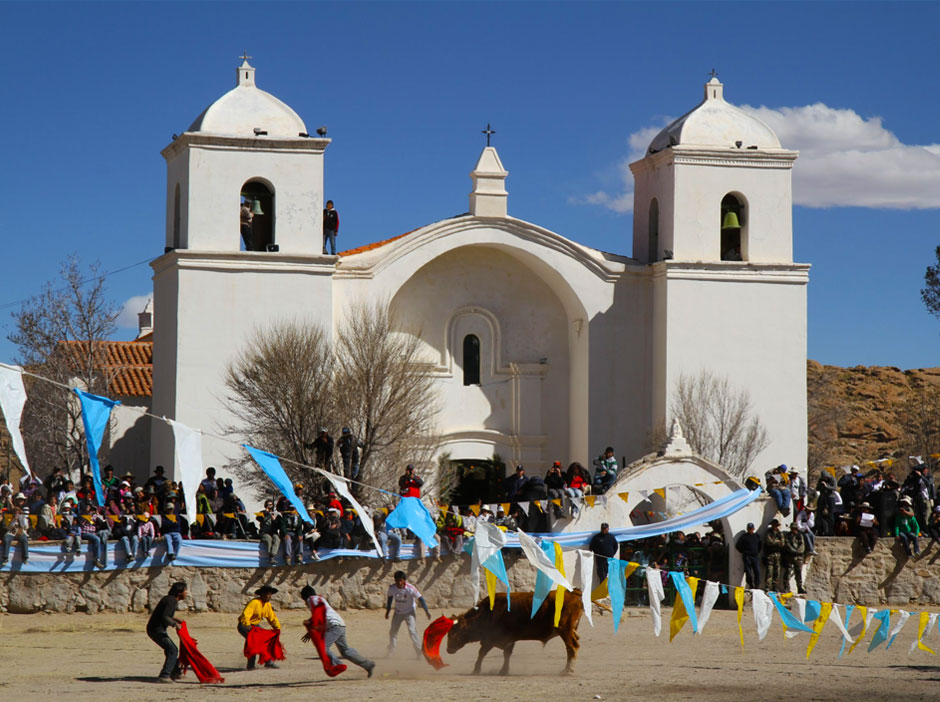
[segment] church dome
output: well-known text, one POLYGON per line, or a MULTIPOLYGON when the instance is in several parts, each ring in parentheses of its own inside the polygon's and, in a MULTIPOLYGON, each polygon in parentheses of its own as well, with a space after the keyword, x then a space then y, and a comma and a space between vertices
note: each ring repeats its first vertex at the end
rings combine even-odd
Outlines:
POLYGON ((295 137, 307 131, 303 120, 286 104, 271 94, 257 88, 255 84, 255 69, 245 60, 237 70, 237 86, 225 94, 204 110, 186 131, 234 136, 265 136, 278 138, 295 137), (257 134, 255 129, 265 131, 266 135, 257 134))
POLYGON ((654 153, 669 147, 679 145, 709 147, 737 147, 736 142, 741 142, 740 148, 756 147, 760 149, 780 149, 781 145, 776 135, 770 127, 762 121, 724 100, 722 83, 714 76, 705 86, 705 97, 699 105, 664 128, 651 142, 647 152, 654 153))

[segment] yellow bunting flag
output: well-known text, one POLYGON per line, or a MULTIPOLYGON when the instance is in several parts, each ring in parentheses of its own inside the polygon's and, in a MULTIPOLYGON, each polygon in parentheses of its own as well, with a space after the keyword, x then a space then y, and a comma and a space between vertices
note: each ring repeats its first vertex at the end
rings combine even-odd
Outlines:
POLYGON ((54 519, 55 519, 55 523, 57 527, 61 527, 61 519, 62 519, 61 515, 57 514, 54 519))
MULTIPOLYGON (((564 594, 566 590, 563 586, 558 586, 556 590, 555 600, 554 627, 558 627, 564 601, 564 594)), ((562 549, 559 543, 555 541, 554 545, 555 555, 555 566, 564 577, 566 575, 564 566, 563 553, 562 549)))
POLYGON ((616 494, 625 502, 628 502, 629 496, 629 492, 621 492, 616 494))
POLYGON ((744 647, 744 640, 742 623, 745 589, 742 587, 734 587, 734 599, 737 605, 737 620, 742 651, 744 647))
POLYGON ((500 507, 502 508, 504 512, 508 514, 511 503, 507 502, 505 503, 500 503, 500 507))
MULTIPOLYGON (((670 624, 670 643, 689 619, 689 615, 685 607, 684 603, 678 590, 677 589, 670 624)), ((694 577, 688 577, 687 581, 692 593, 693 603, 699 581, 699 579, 694 577)))
POLYGON ((824 602, 821 603, 820 614, 813 626, 813 633, 811 637, 807 648, 806 657, 808 659, 819 638, 825 624, 828 620, 833 607, 832 603, 824 602))
POLYGON ((541 501, 537 500, 532 500, 533 504, 540 510, 538 511, 544 512, 544 509, 541 503, 541 501))
POLYGON ((654 493, 658 495, 664 500, 666 499, 665 490, 665 488, 658 488, 653 491, 654 493))
POLYGON ((32 527, 34 527, 35 528, 38 521, 38 515, 30 515, 29 517, 32 527))
POLYGON ((551 502, 553 504, 560 507, 561 505, 561 500, 559 499, 552 499, 551 502))
POLYGON ((120 521, 120 516, 116 515, 108 515, 108 517, 111 521, 116 522, 120 521))
POLYGON ((470 505, 469 508, 473 513, 475 516, 479 516, 481 510, 480 505, 470 505))
POLYGON ((143 522, 146 522, 150 519, 142 514, 139 514, 135 516, 137 517, 137 519, 143 522))
POLYGON ((263 514, 263 512, 255 512, 255 516, 257 517, 261 517, 263 514))
POLYGON ((196 514, 196 521, 198 525, 202 526, 205 520, 205 514, 196 514))
POLYGON ((584 497, 585 500, 589 507, 594 507, 597 498, 598 497, 589 495, 584 497))
POLYGON ((175 522, 177 521, 177 516, 174 514, 166 514, 165 517, 170 519, 170 521, 175 522))
POLYGON ((235 517, 235 513, 223 513, 223 515, 224 517, 234 519, 235 517))
POLYGON ((5 524, 9 524, 12 520, 12 513, 6 513, 1 516, 3 516, 3 520, 5 524))
POLYGON ((936 653, 930 648, 923 644, 922 639, 930 621, 930 613, 926 612, 920 612, 917 639, 917 648, 928 652, 932 654, 936 653))
POLYGON ((90 523, 93 521, 93 517, 90 515, 81 515, 86 521, 90 523))
POLYGON ((624 569, 624 580, 628 579, 636 570, 636 569, 640 567, 640 564, 636 562, 628 562, 628 565, 624 569))
POLYGON ((861 614, 862 620, 862 630, 854 642, 849 649, 849 654, 851 654, 854 649, 858 644, 864 638, 867 631, 868 616, 867 613, 867 607, 863 606, 858 606, 857 608, 861 614))
POLYGON ((493 609, 495 604, 496 584, 497 578, 495 574, 487 569, 485 569, 486 584, 491 610, 493 609))
POLYGON ((597 601, 609 597, 608 584, 608 578, 606 578, 596 587, 595 587, 591 594, 591 601, 597 601))

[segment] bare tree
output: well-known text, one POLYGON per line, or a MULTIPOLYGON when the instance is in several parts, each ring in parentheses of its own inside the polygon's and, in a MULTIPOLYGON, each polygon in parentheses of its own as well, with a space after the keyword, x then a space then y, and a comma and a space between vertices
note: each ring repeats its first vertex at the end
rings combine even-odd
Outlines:
MULTIPOLYGON (((72 254, 61 265, 59 278, 45 284, 40 294, 28 299, 14 315, 15 331, 7 337, 19 348, 18 362, 37 374, 69 386, 78 386, 90 393, 104 395, 119 369, 108 362, 106 341, 116 332, 116 319, 121 309, 108 296, 104 278, 96 262, 83 272, 78 258, 72 254)), ((80 470, 88 464, 79 405, 66 389, 27 377, 26 381, 28 396, 22 424, 28 456, 37 469, 44 469, 52 460, 71 471, 80 470)))
MULTIPOLYGON (((237 423, 227 428, 227 432, 240 437, 251 445, 303 465, 312 465, 312 453, 306 447, 317 435, 319 427, 326 425, 333 412, 331 403, 334 361, 333 352, 325 331, 318 325, 282 321, 254 333, 227 369, 224 381, 227 389, 226 405, 237 419, 237 423)), ((247 459, 233 465, 245 483, 257 491, 270 491, 270 483, 247 459)), ((283 467, 293 479, 299 479, 307 486, 318 482, 316 471, 285 462, 283 467)))
POLYGON ((899 416, 904 432, 904 448, 908 455, 921 456, 924 461, 929 461, 929 457, 940 452, 940 388, 927 382, 913 388, 911 394, 905 402, 899 416))
POLYGON ((754 412, 749 393, 745 390, 735 390, 727 378, 717 376, 706 369, 694 375, 682 374, 677 381, 672 394, 672 412, 684 430, 686 438, 695 452, 722 465, 733 475, 743 476, 753 461, 769 444, 767 432, 754 412))
POLYGON ((392 491, 397 490, 397 479, 406 464, 414 464, 419 473, 424 475, 429 489, 436 481, 438 441, 435 432, 440 406, 429 365, 421 359, 421 341, 417 336, 397 331, 387 302, 359 303, 350 310, 339 329, 336 342, 335 397, 343 421, 363 443, 360 453, 360 481, 392 491))
POLYGON ((935 252, 937 260, 936 265, 928 266, 924 275, 925 284, 921 291, 921 297, 928 311, 935 316, 940 318, 940 246, 938 246, 935 252))

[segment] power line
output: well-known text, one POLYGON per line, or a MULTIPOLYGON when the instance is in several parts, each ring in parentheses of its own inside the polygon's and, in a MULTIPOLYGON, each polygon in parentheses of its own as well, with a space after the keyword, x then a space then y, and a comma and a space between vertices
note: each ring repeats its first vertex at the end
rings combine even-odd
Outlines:
MULTIPOLYGON (((83 286, 91 282, 98 281, 113 275, 150 262, 155 259, 149 257, 148 258, 112 271, 88 278, 80 281, 78 286, 83 286)), ((36 297, 36 295, 3 304, 0 304, 0 310, 4 310, 13 307, 18 306, 36 297)), ((68 289, 68 286, 62 286, 53 290, 55 292, 60 292, 68 289)))

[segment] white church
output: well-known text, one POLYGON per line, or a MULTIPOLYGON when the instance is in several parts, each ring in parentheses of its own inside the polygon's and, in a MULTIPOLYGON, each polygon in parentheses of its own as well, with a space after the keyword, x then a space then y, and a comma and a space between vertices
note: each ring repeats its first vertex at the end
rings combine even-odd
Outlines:
MULTIPOLYGON (((222 403, 224 369, 247 337, 272 322, 272 310, 288 319, 311 320, 334 332, 354 301, 387 298, 404 331, 420 337, 443 399, 439 425, 444 450, 455 460, 489 459, 494 453, 541 474, 555 460, 588 463, 609 444, 629 461, 648 453, 651 432, 670 420, 670 398, 679 376, 707 369, 748 391, 771 440, 754 467, 761 471, 780 463, 805 467, 807 452, 806 391, 806 299, 809 265, 792 262, 791 171, 798 152, 784 149, 769 126, 726 101, 717 77, 705 84, 703 101, 652 139, 644 158, 630 165, 635 179, 632 255, 603 253, 510 214, 507 172, 495 148, 485 147, 472 170, 468 213, 413 230, 336 256, 321 254, 325 158, 330 139, 309 135, 304 121, 288 105, 256 86, 255 69, 245 61, 237 70, 236 86, 210 105, 189 128, 162 151, 167 163, 166 253, 154 261, 153 413, 214 433, 231 421, 222 403), (243 250, 238 209, 244 192, 257 202, 250 250, 243 250)), ((172 433, 155 421, 150 464, 174 465, 172 433)), ((223 465, 236 450, 231 444, 204 438, 205 465, 223 465)))

